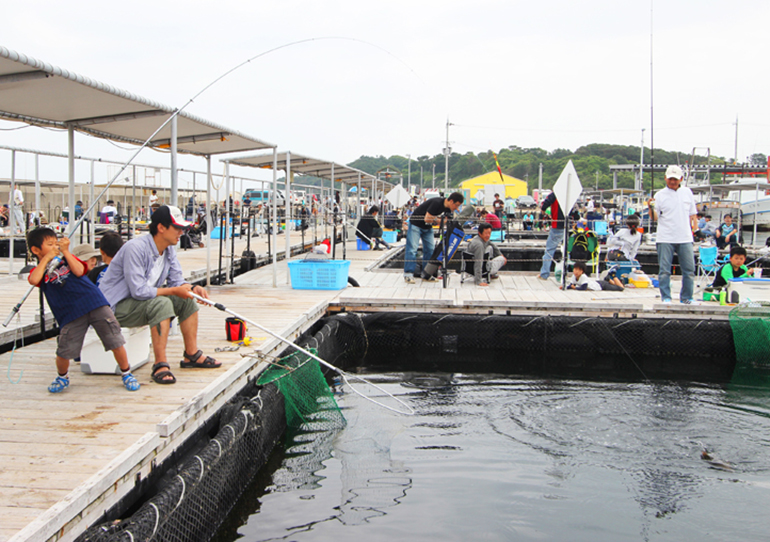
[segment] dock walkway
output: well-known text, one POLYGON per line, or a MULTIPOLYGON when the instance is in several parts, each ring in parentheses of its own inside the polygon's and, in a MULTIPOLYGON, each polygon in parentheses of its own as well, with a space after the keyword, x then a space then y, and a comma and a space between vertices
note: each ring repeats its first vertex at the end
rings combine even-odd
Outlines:
MULTIPOLYGON (((149 363, 135 371, 142 387, 137 393, 126 392, 117 376, 82 374, 75 363, 71 369, 71 387, 62 394, 49 394, 46 388, 54 376, 55 338, 0 355, 4 376, 0 382, 0 542, 72 540, 130 491, 138 478, 146 477, 153 465, 163 461, 214 412, 242 387, 248 377, 260 372, 265 364, 261 356, 275 355, 284 345, 255 328, 248 332, 255 342, 234 352, 213 352, 216 347, 230 346, 224 336, 224 313, 209 307, 200 307, 199 348, 223 362, 220 369, 178 369, 182 351, 181 335, 170 336, 168 351, 178 382, 170 387, 151 383, 149 363)), ((632 312, 653 317, 687 316, 701 318, 727 318, 727 308, 712 304, 699 306, 661 305, 652 289, 627 290, 623 292, 561 292, 554 281, 542 282, 532 274, 504 273, 487 288, 476 287, 471 281, 461 285, 459 275, 451 275, 446 290, 440 281, 405 284, 400 270, 377 270, 374 261, 391 257, 393 252, 355 251, 355 241, 347 244, 347 257, 351 262, 350 274, 361 286, 338 291, 295 290, 288 284, 286 262, 277 263, 277 286, 273 288, 272 264, 235 277, 235 284, 210 287, 210 298, 292 340, 330 310, 486 312, 546 311, 551 314, 632 312)), ((0 278, 4 293, 0 302, 3 318, 26 290, 26 283, 12 277, 0 278)), ((205 264, 205 249, 180 251, 180 260, 187 276, 197 275, 205 264)), ((25 325, 34 320, 37 303, 31 300, 22 309, 20 317, 25 325)), ((259 239, 251 245, 258 255, 265 250, 259 239)), ((235 254, 243 252, 241 240, 235 254)), ((339 244, 336 256, 343 255, 339 244)))

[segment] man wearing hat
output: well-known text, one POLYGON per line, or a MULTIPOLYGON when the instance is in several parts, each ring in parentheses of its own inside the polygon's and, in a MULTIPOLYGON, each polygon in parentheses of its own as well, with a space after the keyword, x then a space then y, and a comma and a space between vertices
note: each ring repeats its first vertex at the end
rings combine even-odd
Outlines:
POLYGON ((198 308, 190 293, 209 299, 204 288, 186 283, 174 248, 184 231, 192 223, 185 220, 177 207, 163 205, 153 213, 150 226, 150 235, 141 236, 128 241, 115 255, 99 285, 122 327, 150 326, 155 362, 152 372, 152 379, 159 384, 174 384, 176 379, 170 370, 166 353, 166 348, 171 318, 176 316, 184 341, 184 360, 179 364, 183 368, 219 368, 221 363, 205 355, 197 348, 198 308))
POLYGON ((677 254, 682 274, 682 287, 680 293, 680 302, 684 304, 693 304, 694 278, 695 267, 693 251, 693 231, 697 231, 697 209, 692 191, 688 188, 680 186, 684 175, 681 167, 674 165, 668 167, 665 174, 666 180, 666 187, 656 193, 654 199, 649 199, 649 206, 652 219, 658 221, 656 244, 659 263, 659 286, 662 302, 671 303, 670 279, 674 252, 677 254))

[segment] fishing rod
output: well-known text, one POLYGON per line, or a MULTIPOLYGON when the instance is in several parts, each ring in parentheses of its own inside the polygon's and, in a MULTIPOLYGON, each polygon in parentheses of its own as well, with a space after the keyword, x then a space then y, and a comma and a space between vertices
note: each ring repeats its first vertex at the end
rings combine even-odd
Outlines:
MULTIPOLYGON (((376 48, 391 56, 403 64, 422 82, 421 78, 408 64, 385 49, 372 43, 361 39, 335 36, 323 36, 293 41, 262 52, 238 64, 213 80, 187 101, 184 106, 173 111, 169 118, 149 136, 112 179, 94 200, 80 219, 75 222, 67 237, 71 238, 77 229, 96 205, 96 204, 118 178, 145 147, 147 147, 157 134, 193 102, 211 87, 227 76, 249 63, 259 58, 287 47, 309 42, 335 39, 352 41, 366 44, 376 48)), ((28 290, 14 307, 3 323, 6 328, 10 322, 19 311, 35 287, 31 285, 28 290)))
POLYGON ((356 394, 373 403, 388 410, 401 414, 408 415, 415 415, 414 409, 406 403, 385 390, 381 387, 357 375, 350 374, 343 370, 325 361, 316 355, 285 338, 257 323, 240 315, 226 307, 222 304, 189 292, 190 297, 195 299, 202 303, 210 306, 227 313, 258 328, 262 331, 317 361, 322 365, 338 373, 348 385, 356 394), (384 404, 358 391, 349 381, 348 377, 356 379, 375 388, 393 399, 405 407, 408 411, 402 411, 384 404))

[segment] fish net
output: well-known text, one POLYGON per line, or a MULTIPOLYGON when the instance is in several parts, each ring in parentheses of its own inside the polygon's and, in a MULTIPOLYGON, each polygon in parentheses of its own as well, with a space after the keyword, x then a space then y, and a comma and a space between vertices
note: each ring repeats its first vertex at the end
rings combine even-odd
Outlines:
MULTIPOLYGON (((258 380, 258 385, 275 384, 284 397, 286 421, 287 427, 294 429, 306 429, 312 427, 316 430, 326 430, 344 427, 344 418, 326 381, 318 361, 304 353, 297 351, 274 362, 270 368, 263 373, 258 380)), ((308 349, 312 354, 317 355, 317 349, 308 349)))
POLYGON ((757 385, 765 385, 770 383, 770 302, 751 302, 739 305, 730 311, 729 319, 734 338, 736 357, 736 365, 732 381, 734 383, 757 385))

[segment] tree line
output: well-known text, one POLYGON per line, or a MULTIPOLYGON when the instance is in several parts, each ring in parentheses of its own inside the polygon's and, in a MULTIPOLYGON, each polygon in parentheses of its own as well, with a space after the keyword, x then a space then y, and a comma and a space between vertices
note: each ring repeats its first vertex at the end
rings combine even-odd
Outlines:
MULTIPOLYGON (((552 188, 568 161, 572 160, 584 188, 609 189, 613 187, 613 176, 609 169, 610 165, 639 164, 641 156, 640 147, 595 143, 579 147, 574 151, 567 149, 556 149, 550 152, 540 148, 523 148, 515 145, 499 150, 497 157, 503 173, 527 181, 529 193, 538 186, 539 165, 543 164, 543 188, 552 188)), ((374 175, 382 174, 386 170, 392 171, 390 180, 402 175, 406 184, 408 172, 411 168, 411 183, 428 188, 434 185, 443 189, 445 174, 445 158, 443 154, 432 156, 421 156, 410 160, 403 156, 362 156, 348 165, 374 175), (435 165, 435 179, 432 177, 435 165)), ((497 169, 492 150, 478 153, 451 153, 449 160, 449 187, 456 188, 464 181, 497 169)), ((690 153, 654 149, 654 164, 684 164, 693 158, 690 153)), ((622 188, 634 188, 634 178, 633 173, 618 173, 617 187, 622 188)), ((767 156, 755 153, 746 161, 756 164, 766 164, 767 156)), ((710 158, 702 155, 695 155, 694 164, 706 164, 710 158)), ((725 158, 710 156, 711 165, 721 165, 726 163, 725 158)), ((650 164, 652 156, 650 148, 644 148, 644 164, 650 164)), ((655 177, 655 188, 662 188, 665 182, 658 172, 655 177)), ((645 174, 643 189, 650 190, 650 174, 645 174)), ((721 175, 711 174, 711 183, 722 182, 721 175)))

